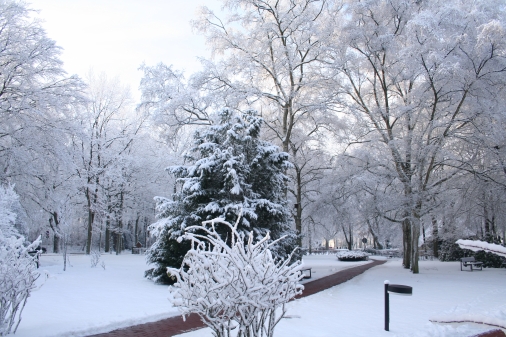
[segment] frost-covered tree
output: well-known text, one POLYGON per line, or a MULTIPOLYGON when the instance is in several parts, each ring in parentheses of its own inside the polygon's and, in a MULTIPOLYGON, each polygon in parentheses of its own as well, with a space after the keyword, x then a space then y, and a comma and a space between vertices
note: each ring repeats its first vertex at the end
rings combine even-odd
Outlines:
POLYGON ((49 38, 38 20, 34 18, 34 13, 24 1, 7 0, 0 3, 0 183, 14 185, 18 195, 22 212, 18 212, 18 219, 27 219, 24 234, 34 238, 40 233, 38 226, 47 225, 47 221, 41 221, 41 208, 52 212, 51 201, 56 198, 54 190, 66 189, 68 185, 62 188, 62 183, 66 183, 72 169, 67 166, 68 160, 66 148, 69 139, 68 135, 74 131, 71 127, 72 110, 83 101, 82 89, 84 85, 76 76, 67 76, 64 70, 60 58, 61 48, 49 38), (64 173, 60 168, 66 168, 64 173))
POLYGON ((204 235, 188 232, 184 237, 192 242, 192 249, 188 251, 180 268, 169 268, 169 274, 178 281, 171 289, 174 305, 178 307, 183 314, 197 313, 213 331, 216 337, 242 336, 247 337, 273 336, 275 326, 284 316, 286 312, 285 304, 302 291, 303 287, 298 283, 302 277, 300 260, 290 265, 291 259, 277 260, 269 249, 277 242, 270 239, 269 234, 255 239, 252 231, 247 235, 238 231, 240 216, 234 226, 222 219, 215 219, 205 222, 200 226, 187 227, 188 231, 196 230, 204 235), (231 235, 224 240, 217 230, 218 226, 225 226, 231 235))
POLYGON ((499 98, 504 95, 504 76, 506 72, 504 21, 504 1, 480 1, 470 4, 460 1, 415 1, 393 0, 352 2, 348 5, 349 17, 344 21, 343 33, 336 37, 340 42, 331 54, 337 69, 336 86, 342 108, 355 123, 356 139, 346 152, 354 156, 354 150, 367 142, 367 150, 378 149, 378 164, 363 161, 365 168, 381 177, 389 177, 392 187, 398 191, 394 199, 398 205, 395 218, 390 218, 402 226, 404 250, 404 266, 418 274, 418 249, 423 218, 432 212, 435 198, 467 165, 461 158, 457 145, 474 132, 474 124, 480 116, 504 110, 499 98), (383 159, 388 159, 385 165, 378 165, 383 159))
MULTIPOLYGON (((126 192, 126 182, 132 160, 131 155, 131 149, 143 125, 144 119, 142 115, 136 116, 132 113, 133 109, 128 87, 122 86, 118 79, 108 79, 105 74, 96 75, 91 71, 88 77, 89 88, 87 93, 90 99, 85 109, 78 116, 81 129, 80 133, 73 138, 73 143, 76 155, 77 174, 80 180, 79 188, 85 199, 87 215, 87 232, 86 253, 90 255, 92 244, 92 238, 98 224, 103 219, 113 217, 115 222, 119 223, 118 233, 122 232, 122 214, 126 192)), ((106 230, 106 236, 110 235, 111 228, 108 223, 106 230)))
MULTIPOLYGON (((287 234, 287 239, 271 247, 275 258, 286 257, 294 248, 296 236, 291 227, 292 223, 290 215, 286 207, 285 191, 287 178, 285 172, 291 165, 288 160, 288 154, 280 151, 278 147, 260 139, 260 132, 263 119, 253 111, 247 111, 239 115, 226 108, 220 112, 215 125, 196 133, 194 137, 195 145, 185 156, 185 160, 190 165, 169 167, 168 171, 176 177, 175 192, 171 198, 157 197, 158 221, 149 228, 158 239, 148 252, 148 260, 158 266, 147 272, 147 276, 161 282, 171 283, 166 274, 166 266, 180 268, 184 255, 190 248, 190 244, 187 240, 177 241, 187 227, 197 225, 204 221, 219 217, 230 222, 236 222, 240 210, 243 215, 238 225, 239 233, 253 231, 255 240, 269 233, 273 241, 287 234)), ((225 227, 217 229, 225 238, 230 233, 225 227)))
POLYGON ((38 21, 32 17, 33 13, 23 1, 0 1, 0 144, 0 181, 26 174, 35 175, 32 161, 36 160, 42 154, 50 155, 53 145, 55 134, 51 132, 59 126, 58 121, 69 111, 71 106, 83 97, 79 94, 83 84, 75 77, 67 77, 59 57, 61 50, 53 40, 49 39, 38 21))
POLYGON ((156 122, 175 131, 186 125, 210 124, 211 113, 217 106, 238 109, 254 108, 261 110, 266 130, 265 137, 279 145, 283 151, 290 154, 295 168, 287 172, 292 179, 288 191, 296 207, 293 213, 297 233, 302 233, 303 228, 304 208, 310 201, 306 190, 314 176, 309 170, 315 170, 307 163, 315 163, 308 158, 319 156, 313 144, 322 138, 329 139, 329 130, 334 130, 336 116, 328 110, 328 104, 333 92, 321 70, 325 50, 336 25, 328 20, 340 6, 338 2, 323 0, 235 0, 223 2, 223 17, 219 16, 209 8, 202 7, 197 18, 193 23, 195 30, 204 35, 213 55, 220 55, 213 60, 202 60, 202 71, 187 78, 180 72, 169 66, 143 67, 144 75, 141 85, 143 95, 142 105, 152 113, 156 122))
POLYGON ((14 210, 18 202, 18 195, 14 191, 13 186, 4 187, 0 185, 0 233, 5 237, 10 237, 12 236, 19 237, 19 231, 15 227, 16 220, 17 216, 14 210))

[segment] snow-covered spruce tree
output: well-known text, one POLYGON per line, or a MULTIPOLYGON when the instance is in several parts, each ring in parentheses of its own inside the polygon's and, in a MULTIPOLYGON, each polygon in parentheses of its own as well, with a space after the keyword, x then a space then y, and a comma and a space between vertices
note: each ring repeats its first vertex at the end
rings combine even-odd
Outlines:
POLYGON ((255 241, 253 231, 248 234, 238 231, 238 225, 241 221, 240 215, 234 226, 221 219, 205 221, 202 226, 191 226, 187 228, 188 233, 180 239, 191 240, 191 248, 186 255, 180 268, 169 268, 168 271, 177 282, 171 287, 172 301, 184 315, 196 312, 213 331, 215 337, 229 337, 233 335, 239 337, 273 336, 275 326, 286 313, 285 304, 302 291, 303 286, 298 283, 302 277, 300 260, 290 265, 290 256, 283 260, 275 260, 269 248, 276 245, 277 241, 270 241, 269 233, 255 241), (224 240, 217 230, 219 226, 225 226, 231 235, 224 240))
MULTIPOLYGON (((174 282, 166 274, 166 267, 179 268, 186 253, 190 248, 190 243, 185 240, 178 242, 177 238, 182 235, 186 227, 199 225, 204 221, 219 217, 234 224, 240 209, 243 215, 238 225, 238 232, 243 233, 252 231, 255 239, 263 237, 269 232, 271 240, 275 240, 286 234, 286 239, 273 246, 271 250, 276 258, 286 258, 296 246, 296 235, 291 225, 292 219, 286 207, 287 203, 285 193, 287 177, 284 172, 291 167, 287 153, 280 151, 278 147, 260 139, 260 132, 263 119, 253 111, 246 111, 240 115, 228 109, 224 109, 218 113, 218 119, 216 123, 203 131, 194 134, 194 146, 185 156, 185 160, 190 165, 169 167, 168 171, 175 176, 178 189, 171 198, 157 197, 158 221, 150 226, 150 231, 158 238, 148 252, 148 261, 156 264, 156 268, 147 271, 146 276, 152 278, 157 282, 169 284, 174 282)), ((225 238, 230 235, 228 227, 224 226, 216 229, 225 238)))
POLYGON ((36 266, 35 257, 30 256, 28 252, 34 250, 40 243, 40 239, 25 248, 24 244, 25 240, 18 232, 14 226, 16 219, 16 214, 13 209, 13 205, 17 202, 17 194, 13 191, 12 187, 5 188, 0 185, 0 336, 5 336, 12 332, 15 332, 21 320, 21 314, 28 298, 32 290, 36 287, 35 282, 39 276, 36 266))

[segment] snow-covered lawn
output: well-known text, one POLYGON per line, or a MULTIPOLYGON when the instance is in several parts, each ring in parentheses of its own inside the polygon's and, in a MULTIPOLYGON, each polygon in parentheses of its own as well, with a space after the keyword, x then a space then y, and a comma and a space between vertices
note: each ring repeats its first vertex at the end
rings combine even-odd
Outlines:
MULTIPOLYGON (((345 283, 314 295, 291 302, 287 313, 291 318, 282 320, 275 329, 276 336, 303 337, 321 337, 352 336, 375 337, 387 336, 426 337, 430 336, 445 337, 464 337, 474 335, 494 328, 476 324, 438 324, 428 321, 435 318, 446 319, 488 318, 492 322, 506 325, 506 269, 484 269, 480 271, 468 272, 460 271, 460 262, 420 261, 420 274, 414 275, 403 269, 399 259, 394 259, 381 266, 375 267, 345 283), (391 284, 405 284, 413 287, 413 296, 402 296, 390 295, 390 332, 384 331, 384 280, 389 280, 391 284)), ((178 335, 178 337, 199 337, 210 336, 209 328, 178 335)))
MULTIPOLYGON (((274 332, 278 336, 303 337, 336 336, 450 336, 469 336, 491 328, 475 324, 448 325, 428 322, 433 318, 463 318, 476 317, 487 318, 496 323, 506 324, 506 269, 483 269, 483 271, 461 272, 459 262, 420 261, 420 275, 413 275, 401 268, 401 260, 394 259, 381 266, 376 267, 346 283, 317 294, 289 303, 289 314, 292 318, 282 320, 274 332), (390 332, 383 331, 383 289, 385 279, 394 284, 405 284, 413 287, 413 296, 390 296, 391 315, 390 332)), ((90 268, 90 256, 71 255, 68 270, 63 272, 62 256, 44 255, 41 259, 41 270, 47 270, 50 276, 39 290, 32 294, 23 313, 23 318, 15 337, 84 336, 134 324, 157 320, 179 314, 168 301, 168 287, 154 284, 142 276, 146 268, 144 256, 125 253, 121 255, 101 255, 106 269, 101 267, 101 262, 94 268, 90 268)), ((324 276, 342 269, 369 262, 341 262, 333 255, 305 256, 305 264, 313 268, 313 279, 324 276)), ((180 335, 186 337, 200 337, 212 335, 208 328, 180 335)))
POLYGON ((67 271, 63 272, 63 257, 54 255, 42 255, 40 271, 48 271, 49 276, 40 289, 32 293, 23 312, 21 323, 15 337, 83 336, 112 330, 118 328, 165 318, 179 314, 167 299, 168 295, 167 286, 157 285, 142 276, 147 268, 144 255, 134 255, 127 253, 118 256, 107 254, 101 256, 101 260, 95 268, 91 268, 90 256, 80 255, 70 255, 70 266, 67 264, 67 271), (101 266, 103 261, 105 269, 101 266))

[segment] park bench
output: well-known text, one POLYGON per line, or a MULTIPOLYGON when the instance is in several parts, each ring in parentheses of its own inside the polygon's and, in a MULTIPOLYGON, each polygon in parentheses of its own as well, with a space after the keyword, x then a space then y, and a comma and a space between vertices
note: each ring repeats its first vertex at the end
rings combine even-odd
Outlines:
POLYGON ((426 253, 422 253, 421 255, 420 253, 420 259, 423 260, 431 260, 431 262, 434 258, 434 256, 430 254, 426 253))
POLYGON ((302 272, 304 276, 303 277, 304 279, 308 279, 311 278, 312 274, 311 276, 311 269, 312 268, 309 267, 301 269, 301 273, 302 272))
POLYGON ((461 258, 461 271, 463 270, 462 267, 470 267, 470 270, 473 271, 473 268, 479 268, 479 270, 482 270, 482 266, 483 262, 476 261, 474 257, 463 257, 465 258, 461 258))

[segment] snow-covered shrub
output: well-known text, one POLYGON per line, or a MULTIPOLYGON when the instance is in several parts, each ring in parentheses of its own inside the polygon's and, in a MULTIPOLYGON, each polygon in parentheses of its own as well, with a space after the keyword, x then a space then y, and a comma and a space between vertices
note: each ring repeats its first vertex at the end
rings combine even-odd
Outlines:
POLYGON ((475 252, 473 255, 477 261, 483 262, 482 266, 486 268, 500 268, 505 261, 504 257, 502 257, 493 253, 481 250, 482 251, 475 252))
POLYGON ((15 206, 18 200, 18 196, 14 191, 12 186, 6 187, 0 186, 0 336, 4 336, 12 332, 15 332, 21 320, 21 314, 31 291, 35 288, 35 283, 39 276, 37 269, 37 256, 32 256, 27 252, 34 251, 40 244, 40 238, 26 247, 24 245, 25 240, 19 233, 15 227, 17 215, 15 211, 15 206))
POLYGON ((90 259, 91 267, 93 268, 97 266, 99 262, 101 257, 101 253, 99 251, 93 250, 92 250, 90 254, 90 259))
POLYGON ((477 261, 483 262, 483 267, 500 268, 505 260, 506 254, 506 247, 496 244, 478 240, 466 240, 458 239, 455 243, 466 252, 467 252, 466 256, 474 256, 477 261))
POLYGON ((443 262, 454 261, 459 261, 462 257, 466 257, 472 256, 472 251, 465 249, 460 248, 458 244, 456 244, 454 238, 450 238, 442 240, 438 243, 439 247, 438 256, 439 260, 443 262))
POLYGON ((268 234, 255 243, 252 232, 247 236, 237 230, 239 219, 234 226, 220 218, 204 222, 202 226, 193 226, 188 228, 184 238, 191 241, 191 248, 187 253, 180 269, 168 268, 168 274, 177 281, 171 289, 173 303, 184 314, 197 313, 213 331, 216 337, 229 337, 234 329, 237 336, 261 336, 272 337, 275 326, 286 313, 285 304, 302 291, 303 286, 298 283, 302 277, 300 260, 290 265, 291 256, 284 260, 276 260, 269 249, 278 242, 272 242, 268 234), (229 234, 224 241, 218 231, 226 230, 229 234))
POLYGON ((341 261, 360 261, 367 260, 369 255, 367 252, 361 251, 341 251, 336 254, 337 258, 341 261))
POLYGON ((12 236, 8 238, 3 236, 0 230, 0 336, 4 336, 12 332, 16 332, 18 326, 21 320, 21 315, 28 298, 32 290, 36 287, 35 283, 39 276, 36 266, 36 257, 29 256, 28 252, 34 250, 40 243, 40 238, 36 241, 27 247, 23 246, 24 238, 16 238, 12 236))

